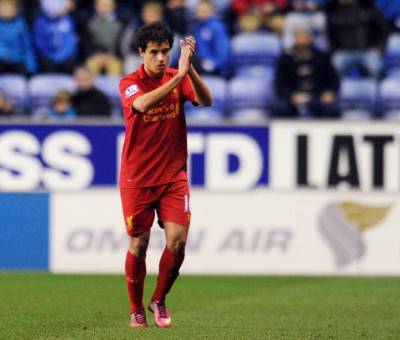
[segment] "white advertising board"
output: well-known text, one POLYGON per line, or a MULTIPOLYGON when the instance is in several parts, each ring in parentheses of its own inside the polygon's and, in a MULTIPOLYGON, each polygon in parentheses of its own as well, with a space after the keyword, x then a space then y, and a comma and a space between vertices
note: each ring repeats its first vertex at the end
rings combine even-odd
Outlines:
MULTIPOLYGON (((186 258, 181 272, 200 274, 272 274, 337 275, 400 275, 400 198, 389 194, 364 195, 360 193, 320 192, 305 190, 280 193, 260 189, 245 193, 212 193, 201 191, 192 191, 192 208, 193 216, 186 258)), ((123 272, 127 244, 118 191, 113 189, 54 194, 51 199, 50 268, 52 272, 80 272, 119 273, 123 272)), ((157 272, 159 258, 164 246, 163 233, 154 225, 147 260, 148 272, 157 272)))
POLYGON ((336 122, 300 121, 277 121, 271 123, 271 175, 270 186, 275 189, 296 189, 300 187, 307 187, 315 189, 324 189, 328 188, 345 189, 351 188, 361 191, 372 191, 400 192, 400 124, 392 122, 348 122, 344 121, 336 122))

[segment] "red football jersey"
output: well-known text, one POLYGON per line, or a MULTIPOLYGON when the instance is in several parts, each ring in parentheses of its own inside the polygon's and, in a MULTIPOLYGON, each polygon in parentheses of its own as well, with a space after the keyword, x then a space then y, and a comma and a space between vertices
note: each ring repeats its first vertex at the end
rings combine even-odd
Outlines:
POLYGON ((175 76, 178 71, 168 67, 161 78, 150 78, 146 73, 143 65, 132 73, 122 78, 119 85, 121 100, 125 118, 126 132, 121 161, 120 187, 135 188, 161 185, 166 183, 173 182, 186 177, 187 147, 187 129, 183 106, 185 100, 195 101, 195 94, 190 80, 187 75, 172 92, 154 107, 143 114, 133 108, 132 104, 136 98, 160 86, 175 76))

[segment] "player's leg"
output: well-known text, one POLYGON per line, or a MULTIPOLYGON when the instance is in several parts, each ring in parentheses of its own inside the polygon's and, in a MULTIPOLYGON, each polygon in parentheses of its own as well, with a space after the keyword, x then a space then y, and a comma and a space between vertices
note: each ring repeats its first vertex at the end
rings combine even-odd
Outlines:
POLYGON ((129 237, 129 248, 126 256, 125 265, 125 271, 126 281, 130 305, 131 319, 131 325, 133 328, 142 327, 147 327, 147 325, 143 302, 144 283, 146 274, 146 253, 150 236, 150 232, 147 232, 129 237))
POLYGON ((188 227, 172 222, 164 222, 163 225, 166 237, 166 246, 161 257, 159 265, 159 272, 157 280, 157 286, 155 291, 152 296, 149 308, 155 315, 155 322, 158 327, 166 328, 171 327, 171 319, 166 306, 165 301, 166 296, 170 290, 179 274, 179 270, 183 262, 185 254, 185 249, 188 233, 188 227))
POLYGON ((159 265, 159 272, 157 280, 157 286, 150 303, 150 308, 155 314, 156 325, 160 327, 171 327, 171 320, 168 314, 165 304, 165 298, 179 274, 179 270, 183 262, 185 255, 185 247, 188 235, 190 220, 189 188, 186 179, 167 186, 159 201, 157 209, 158 216, 160 220, 160 224, 164 229, 166 237, 166 246, 161 257, 159 265))
POLYGON ((179 274, 179 270, 183 262, 185 255, 185 248, 188 232, 188 228, 173 222, 163 222, 166 238, 166 246, 161 257, 159 265, 159 272, 156 289, 152 297, 152 301, 164 302, 165 298, 179 274))
POLYGON ((155 214, 150 197, 150 190, 144 189, 139 189, 121 188, 121 197, 123 209, 126 230, 129 237, 129 248, 126 255, 125 268, 126 280, 130 305, 131 319, 131 326, 135 328, 140 327, 147 327, 146 318, 143 303, 143 292, 146 273, 146 255, 150 234, 150 229, 153 223, 155 214))

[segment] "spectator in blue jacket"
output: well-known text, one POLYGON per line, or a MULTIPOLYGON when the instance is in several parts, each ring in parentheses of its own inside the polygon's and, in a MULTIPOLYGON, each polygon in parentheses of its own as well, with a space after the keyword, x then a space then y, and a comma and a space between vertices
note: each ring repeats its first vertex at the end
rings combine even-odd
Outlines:
POLYGON ((74 18, 69 15, 71 8, 71 0, 41 0, 41 7, 42 11, 36 18, 34 22, 34 41, 37 49, 39 60, 39 67, 41 72, 51 72, 72 73, 78 52, 78 38, 74 18))
POLYGON ((18 15, 18 4, 16 0, 0 0, 0 73, 9 73, 32 74, 36 72, 36 61, 28 27, 24 19, 18 15))
POLYGON ((224 22, 215 16, 213 4, 208 0, 200 0, 196 8, 196 20, 192 29, 192 33, 196 40, 196 53, 193 62, 197 70, 201 73, 214 74, 223 76, 227 76, 229 71, 229 36, 224 22))

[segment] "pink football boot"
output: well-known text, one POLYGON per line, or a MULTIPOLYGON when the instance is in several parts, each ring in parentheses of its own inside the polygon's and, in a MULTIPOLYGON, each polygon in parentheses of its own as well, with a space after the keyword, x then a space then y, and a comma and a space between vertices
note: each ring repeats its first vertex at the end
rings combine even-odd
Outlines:
POLYGON ((130 326, 133 328, 147 328, 148 326, 146 319, 146 316, 144 311, 138 311, 131 314, 130 326))
POLYGON ((171 319, 170 317, 167 309, 165 303, 161 303, 157 301, 152 301, 149 306, 149 310, 154 313, 155 323, 157 327, 162 328, 170 328, 172 325, 171 319))

